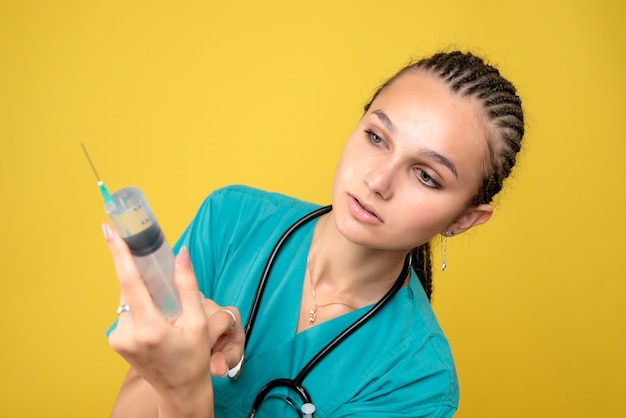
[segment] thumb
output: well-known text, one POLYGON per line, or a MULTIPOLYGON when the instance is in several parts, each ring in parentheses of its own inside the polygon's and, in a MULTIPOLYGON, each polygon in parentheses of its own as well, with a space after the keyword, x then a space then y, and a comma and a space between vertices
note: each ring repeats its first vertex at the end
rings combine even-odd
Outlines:
POLYGON ((192 318, 206 318, 202 305, 202 301, 198 294, 200 294, 197 282, 190 259, 189 253, 186 247, 182 246, 176 258, 175 267, 175 284, 178 291, 182 312, 183 310, 183 317, 192 318))

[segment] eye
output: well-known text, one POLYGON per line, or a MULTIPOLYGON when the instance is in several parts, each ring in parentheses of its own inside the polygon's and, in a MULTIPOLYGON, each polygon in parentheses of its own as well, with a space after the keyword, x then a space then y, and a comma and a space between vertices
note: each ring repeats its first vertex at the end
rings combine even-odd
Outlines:
POLYGON ((383 139, 371 130, 365 130, 365 132, 369 139, 372 144, 379 145, 383 143, 384 143, 383 139))
POLYGON ((421 182, 427 186, 433 188, 438 189, 440 188, 440 184, 435 180, 425 171, 421 169, 418 169, 418 177, 421 182))

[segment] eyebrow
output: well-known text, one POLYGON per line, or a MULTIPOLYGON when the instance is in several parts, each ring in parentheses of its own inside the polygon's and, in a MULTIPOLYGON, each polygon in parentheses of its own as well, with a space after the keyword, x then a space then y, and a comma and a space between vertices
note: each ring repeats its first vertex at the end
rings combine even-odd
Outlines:
POLYGON ((395 134, 396 130, 395 126, 391 120, 382 110, 378 109, 372 112, 373 114, 377 116, 381 123, 393 134, 395 134))
POLYGON ((456 167, 449 159, 442 155, 434 151, 430 150, 425 150, 418 153, 423 156, 431 159, 445 166, 454 174, 457 179, 458 175, 456 167))
MULTIPOLYGON (((420 151, 419 154, 425 157, 433 160, 445 166, 458 178, 458 173, 456 167, 453 162, 446 157, 434 151, 430 150, 426 150, 424 151, 420 151)), ((388 116, 381 109, 377 109, 371 112, 376 115, 380 121, 392 134, 396 134, 396 127, 388 116)))

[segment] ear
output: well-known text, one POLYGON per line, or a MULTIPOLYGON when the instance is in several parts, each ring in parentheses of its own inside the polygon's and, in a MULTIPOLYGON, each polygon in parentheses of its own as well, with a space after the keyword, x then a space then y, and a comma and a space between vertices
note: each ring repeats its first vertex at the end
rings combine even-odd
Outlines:
POLYGON ((445 229, 442 233, 443 236, 457 235, 468 230, 474 226, 480 225, 488 221, 491 217, 494 210, 492 206, 488 204, 480 204, 480 205, 472 207, 463 212, 460 216, 445 229))

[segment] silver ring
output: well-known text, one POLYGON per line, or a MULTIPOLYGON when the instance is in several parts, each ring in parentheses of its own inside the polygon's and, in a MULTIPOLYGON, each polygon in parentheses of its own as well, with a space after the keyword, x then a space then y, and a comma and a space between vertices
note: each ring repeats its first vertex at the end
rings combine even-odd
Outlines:
POLYGON ((130 306, 127 304, 122 304, 124 305, 120 305, 117 309, 117 314, 118 316, 122 314, 124 312, 130 311, 130 306))
POLYGON ((233 321, 233 322, 229 329, 227 330, 233 330, 235 327, 237 321, 236 318, 235 314, 231 311, 227 309, 221 309, 221 311, 226 313, 228 314, 232 317, 233 321))

